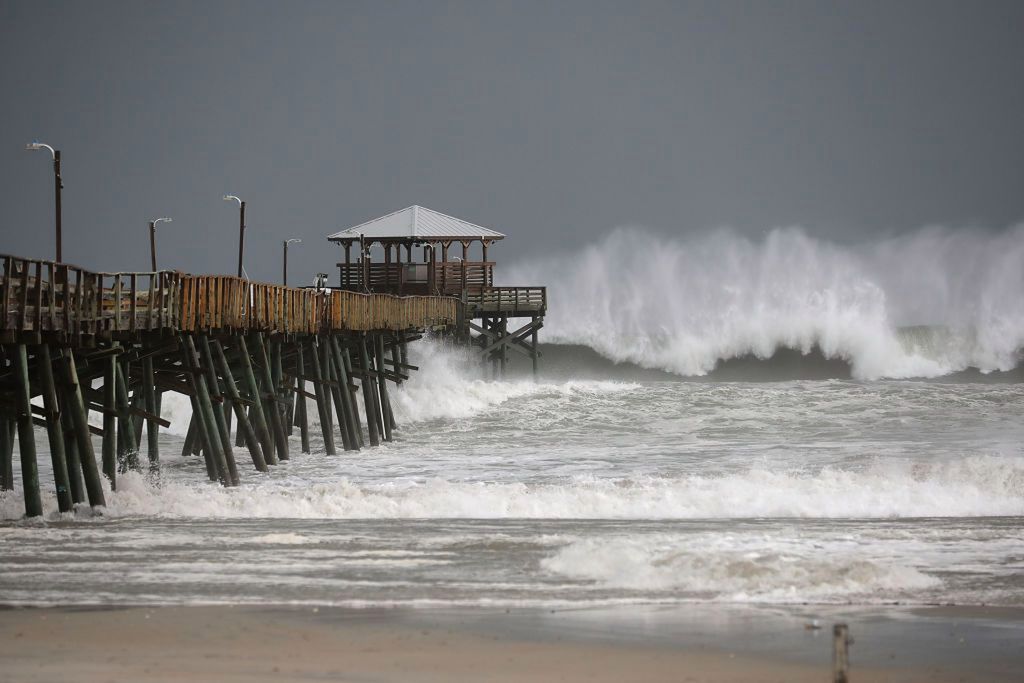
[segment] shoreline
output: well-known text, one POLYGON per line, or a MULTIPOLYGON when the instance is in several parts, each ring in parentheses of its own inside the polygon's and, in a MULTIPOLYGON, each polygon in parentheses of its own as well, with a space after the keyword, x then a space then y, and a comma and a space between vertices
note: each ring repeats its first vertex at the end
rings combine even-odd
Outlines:
POLYGON ((0 610, 0 681, 80 680, 343 681, 641 681, 826 681, 831 667, 831 624, 842 620, 852 632, 851 679, 858 681, 1005 681, 1024 668, 1024 609, 967 607, 900 608, 854 607, 740 607, 729 605, 560 609, 263 607, 256 606, 128 607, 98 605, 93 607, 5 607, 0 610))

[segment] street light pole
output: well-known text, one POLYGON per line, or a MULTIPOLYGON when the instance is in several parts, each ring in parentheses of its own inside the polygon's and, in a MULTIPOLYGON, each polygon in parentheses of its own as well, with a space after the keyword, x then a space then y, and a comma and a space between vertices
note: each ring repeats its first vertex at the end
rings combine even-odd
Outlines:
POLYGON ((153 272, 157 272, 156 245, 156 225, 161 222, 172 222, 172 219, 168 217, 162 217, 149 222, 150 234, 151 262, 151 267, 153 272))
POLYGON ((302 239, 292 238, 283 241, 283 285, 287 287, 287 277, 288 255, 288 245, 293 242, 300 243, 302 239))
POLYGON ((245 222, 245 211, 246 203, 238 197, 234 195, 224 195, 223 198, 226 202, 233 200, 238 202, 240 210, 239 231, 238 274, 236 275, 240 278, 243 277, 243 260, 244 244, 245 222))
POLYGON ((55 222, 56 262, 62 262, 62 216, 61 191, 63 187, 61 173, 61 151, 55 150, 52 146, 36 141, 26 145, 26 150, 36 150, 45 149, 50 152, 53 160, 53 164, 55 184, 55 222))

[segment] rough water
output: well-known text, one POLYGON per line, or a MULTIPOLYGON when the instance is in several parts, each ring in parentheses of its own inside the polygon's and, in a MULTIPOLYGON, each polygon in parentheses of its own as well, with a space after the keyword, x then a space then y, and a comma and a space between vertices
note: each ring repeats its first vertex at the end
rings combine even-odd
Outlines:
POLYGON ((551 347, 549 380, 484 381, 461 352, 419 342, 411 349, 422 370, 392 396, 400 429, 395 443, 354 453, 324 456, 314 429, 313 454, 300 454, 297 433, 291 440, 293 459, 262 475, 248 469, 245 449, 236 449, 244 485, 229 491, 207 481, 201 458, 179 456, 188 414, 187 401, 167 395, 163 413, 175 424, 162 438, 161 476, 123 475, 102 516, 60 518, 41 448, 46 513, 45 521, 23 521, 20 491, 0 495, 0 604, 259 603, 394 605, 572 606, 686 602, 1024 605, 1024 428, 1021 417, 1024 384, 1008 383, 846 379, 762 382, 680 381, 606 363, 574 374, 618 379, 559 379, 558 357, 577 352, 551 347))
POLYGON ((430 341, 413 345, 413 361, 423 368, 391 396, 400 427, 397 440, 378 449, 324 456, 314 423, 312 455, 299 454, 298 434, 291 439, 293 458, 263 476, 246 468, 247 452, 236 448, 244 485, 229 491, 207 481, 201 458, 179 456, 190 410, 182 396, 166 396, 161 475, 124 474, 102 515, 58 516, 44 448, 39 450, 48 512, 44 521, 23 521, 21 492, 0 493, 0 604, 172 603, 299 603, 353 605, 448 605, 573 606, 679 602, 1024 605, 1024 387, 1020 365, 1024 329, 1024 226, 997 234, 930 229, 866 245, 827 244, 796 229, 772 231, 758 241, 723 231, 672 242, 640 230, 620 230, 576 254, 555 255, 508 274, 510 283, 547 283, 552 300, 543 337, 563 345, 546 347, 540 384, 520 376, 501 382, 480 380, 480 367, 459 352, 430 341))

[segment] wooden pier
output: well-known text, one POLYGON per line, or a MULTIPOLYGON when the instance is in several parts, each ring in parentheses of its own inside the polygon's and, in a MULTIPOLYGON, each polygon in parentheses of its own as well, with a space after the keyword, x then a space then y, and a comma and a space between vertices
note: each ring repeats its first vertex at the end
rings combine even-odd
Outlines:
MULTIPOLYGON (((301 453, 310 453, 310 424, 306 399, 315 404, 326 456, 394 440, 397 426, 391 407, 389 383, 400 384, 417 368, 408 362, 407 345, 429 330, 477 346, 485 368, 504 376, 510 350, 528 354, 537 368, 537 337, 546 307, 545 288, 494 287, 491 262, 448 264, 445 244, 441 263, 414 264, 411 254, 427 237, 387 240, 386 254, 407 244, 407 261, 371 265, 367 240, 362 236, 358 268, 342 269, 341 288, 297 288, 254 282, 234 276, 191 275, 175 271, 110 273, 89 271, 70 264, 1 255, 0 294, 0 489, 14 490, 13 455, 17 437, 26 516, 41 516, 43 509, 36 454, 36 426, 46 431, 59 511, 72 512, 75 505, 105 506, 103 476, 116 491, 118 475, 131 470, 160 470, 159 429, 171 425, 160 416, 162 397, 169 390, 189 397, 193 412, 181 455, 201 457, 209 479, 230 487, 238 485, 248 464, 235 457, 242 448, 255 471, 264 472, 292 456, 289 438, 298 429, 301 453), (508 319, 525 316, 531 321, 509 333, 508 319), (101 417, 102 427, 89 422, 90 411, 101 417), (145 435, 145 462, 140 456, 145 435)), ((485 236, 485 251, 497 233, 485 236)))
POLYGON ((538 337, 547 307, 546 287, 494 286, 494 262, 487 259, 492 245, 506 236, 501 233, 421 206, 412 206, 328 236, 329 240, 338 243, 343 249, 344 261, 338 263, 340 287, 347 290, 403 295, 414 294, 436 294, 457 297, 461 303, 459 323, 455 333, 461 341, 476 347, 486 376, 505 377, 512 352, 530 357, 536 377, 540 355, 538 337), (530 320, 509 331, 509 320, 517 318, 530 320), (479 243, 480 260, 471 260, 471 249, 479 243), (450 253, 455 245, 461 246, 461 256, 450 253), (377 263, 372 259, 375 246, 380 252, 377 263))

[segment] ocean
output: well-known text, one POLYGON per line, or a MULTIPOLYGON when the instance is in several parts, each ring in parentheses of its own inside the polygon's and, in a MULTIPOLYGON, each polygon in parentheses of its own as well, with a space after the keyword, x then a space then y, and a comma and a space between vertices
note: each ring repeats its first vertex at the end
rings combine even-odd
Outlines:
POLYGON ((622 231, 576 255, 571 266, 520 268, 516 279, 552 286, 541 379, 536 383, 518 366, 505 381, 486 380, 466 352, 433 339, 411 345, 412 362, 422 368, 391 395, 399 427, 393 444, 327 457, 314 427, 312 454, 300 454, 295 432, 291 459, 259 475, 236 448, 243 485, 229 490, 208 481, 201 458, 179 456, 190 409, 183 396, 165 395, 160 474, 124 473, 102 514, 59 515, 44 447, 39 455, 46 513, 42 520, 25 521, 20 491, 0 493, 0 603, 13 605, 220 604, 399 606, 577 607, 680 604, 963 605, 1024 606, 1024 387, 1017 368, 1024 334, 1021 231, 968 248, 962 234, 928 230, 884 244, 852 247, 817 242, 799 231, 777 231, 759 242, 720 233, 692 243, 663 245, 646 269, 634 262, 652 246, 648 232, 622 231), (589 276, 619 257, 632 274, 615 295, 589 276), (900 285, 912 275, 934 287, 900 285))

